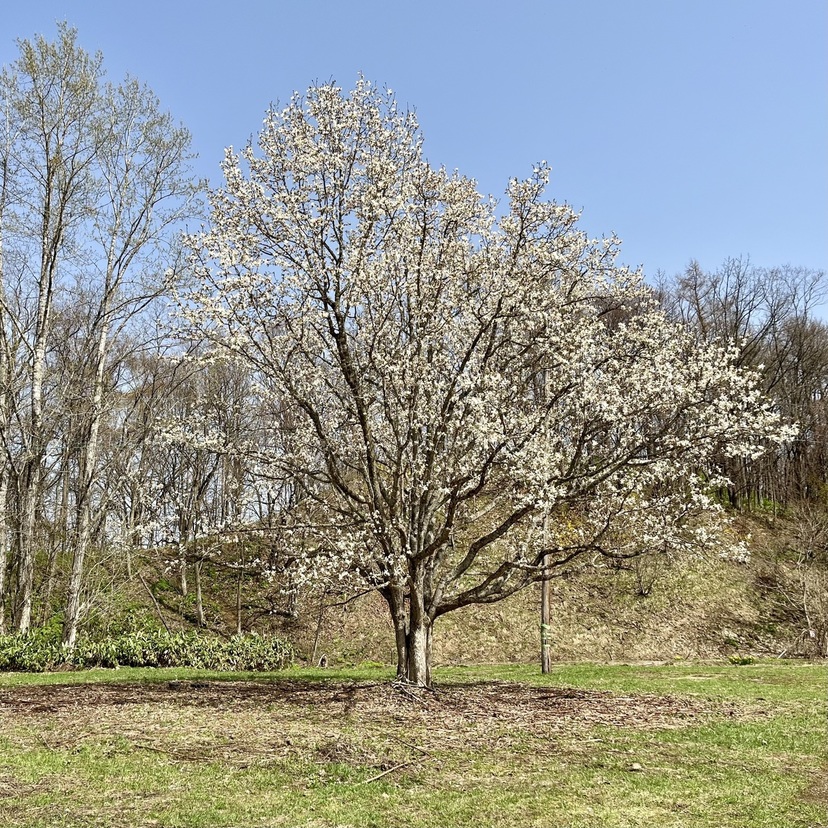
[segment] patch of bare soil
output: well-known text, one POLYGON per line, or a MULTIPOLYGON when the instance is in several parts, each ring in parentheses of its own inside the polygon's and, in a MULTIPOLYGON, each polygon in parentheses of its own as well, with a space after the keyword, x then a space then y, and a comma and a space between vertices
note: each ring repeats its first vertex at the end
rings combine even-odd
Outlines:
POLYGON ((340 762, 386 770, 400 768, 451 749, 502 751, 548 747, 598 726, 654 730, 683 727, 712 718, 745 716, 745 712, 734 706, 660 695, 621 695, 608 692, 496 682, 444 686, 434 693, 386 683, 279 681, 270 682, 200 681, 145 683, 117 683, 24 687, 0 691, 0 735, 15 721, 50 750, 72 750, 91 743, 113 751, 147 750, 167 755, 174 761, 224 761, 238 765, 295 759, 324 763, 340 762))
POLYGON ((270 682, 204 681, 176 681, 157 683, 113 683, 22 687, 0 691, 0 714, 52 714, 137 705, 162 705, 183 708, 214 708, 229 712, 281 706, 304 708, 335 717, 345 714, 437 719, 484 720, 501 723, 545 723, 604 725, 642 729, 680 727, 713 715, 736 716, 738 707, 663 695, 620 695, 609 692, 555 687, 533 687, 518 683, 494 682, 443 686, 433 693, 388 683, 281 681, 270 682))
POLYGON ((810 783, 801 795, 803 800, 824 805, 828 802, 828 765, 824 765, 812 774, 810 783))

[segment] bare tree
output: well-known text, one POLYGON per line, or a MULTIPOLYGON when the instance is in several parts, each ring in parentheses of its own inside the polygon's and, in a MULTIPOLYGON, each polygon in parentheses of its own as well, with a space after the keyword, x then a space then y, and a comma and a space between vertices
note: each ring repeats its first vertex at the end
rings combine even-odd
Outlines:
POLYGON ((761 372, 763 388, 787 419, 801 424, 798 437, 755 461, 738 458, 724 462, 730 482, 727 493, 732 507, 747 506, 768 498, 781 503, 814 496, 826 482, 821 424, 825 419, 825 392, 828 381, 828 330, 816 314, 828 291, 824 272, 789 266, 766 268, 753 266, 748 259, 730 259, 710 274, 693 261, 682 276, 661 282, 662 299, 671 314, 692 327, 703 341, 737 346, 739 364, 761 372))
POLYGON ((61 258, 74 244, 74 232, 86 219, 90 201, 94 203, 90 168, 102 138, 95 98, 100 71, 100 58, 87 55, 76 48, 73 33, 63 28, 60 43, 54 46, 40 37, 33 42, 20 41, 20 59, 0 76, 6 118, 12 122, 13 141, 9 145, 10 163, 4 164, 5 177, 13 176, 11 183, 4 181, 4 189, 14 195, 6 209, 14 228, 5 241, 19 246, 18 261, 33 290, 32 323, 26 339, 27 367, 26 412, 15 412, 19 420, 27 420, 20 431, 23 449, 17 474, 20 517, 18 537, 18 597, 15 615, 18 629, 24 633, 30 629, 35 558, 35 524, 49 436, 44 418, 44 387, 53 308, 61 258))
MULTIPOLYGON (((72 371, 73 387, 82 386, 84 393, 71 402, 72 451, 64 459, 77 465, 76 474, 58 473, 54 478, 73 482, 73 561, 66 604, 64 642, 72 647, 76 635, 85 557, 94 531, 93 491, 99 470, 99 440, 104 418, 117 393, 118 361, 125 352, 113 346, 135 323, 164 288, 164 273, 175 260, 173 240, 182 220, 192 212, 196 187, 188 171, 189 134, 160 109, 157 99, 133 79, 114 86, 105 82, 101 54, 90 55, 78 46, 76 31, 62 23, 54 43, 40 37, 19 41, 20 57, 0 75, 4 122, 0 214, 3 344, 0 368, 20 379, 17 393, 5 394, 0 416, 5 448, 0 488, 14 484, 14 528, 16 568, 15 623, 25 634, 31 626, 39 514, 43 514, 55 446, 66 442, 57 434, 71 387, 50 380, 50 371, 72 371), (54 361, 58 352, 71 353, 71 366, 54 361), (14 269, 14 292, 8 290, 14 269)), ((8 509, 0 517, 7 537, 10 517, 8 509)))
POLYGON ((110 119, 106 127, 109 138, 95 162, 103 197, 96 206, 88 252, 94 275, 88 292, 95 297, 88 331, 90 390, 81 439, 75 549, 65 612, 64 644, 74 646, 80 609, 80 593, 85 555, 89 545, 92 522, 91 491, 97 475, 99 435, 106 406, 106 395, 111 386, 113 342, 165 289, 164 264, 174 261, 174 251, 170 251, 171 233, 193 212, 192 199, 196 191, 187 167, 190 137, 185 129, 174 126, 169 115, 160 111, 155 96, 133 81, 103 90, 99 104, 110 119))

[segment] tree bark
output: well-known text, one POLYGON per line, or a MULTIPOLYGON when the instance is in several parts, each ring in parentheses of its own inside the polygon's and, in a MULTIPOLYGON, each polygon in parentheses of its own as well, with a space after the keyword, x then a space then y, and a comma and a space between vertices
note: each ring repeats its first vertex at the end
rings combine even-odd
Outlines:
MULTIPOLYGON (((90 545, 92 533, 92 489, 97 470, 99 432, 103 413, 104 380, 109 337, 109 323, 103 322, 96 345, 95 375, 88 427, 86 432, 81 465, 76 541, 67 595, 63 633, 63 644, 71 650, 75 645, 81 608, 80 599, 86 554, 90 545)), ((108 276, 101 312, 105 319, 109 312, 110 280, 108 276)))
MULTIPOLYGON (((5 606, 6 602, 6 572, 8 560, 10 534, 9 529, 9 513, 7 507, 8 490, 11 467, 6 455, 5 446, 0 446, 0 635, 6 634, 5 606)), ((0 432, 5 437, 8 428, 10 413, 9 396, 11 392, 12 357, 3 328, 5 321, 0 318, 0 384, 0 432)), ((3 266, 3 222, 7 185, 9 152, 8 147, 0 164, 0 306, 5 307, 5 280, 3 266)))
POLYGON ((406 643, 406 679, 410 684, 425 688, 431 688, 431 644, 432 618, 429 614, 426 599, 426 583, 425 570, 421 562, 412 562, 410 566, 409 584, 408 629, 406 643))
POLYGON ((6 633, 5 605, 6 595, 6 572, 8 561, 8 542, 9 534, 6 523, 7 519, 6 505, 8 490, 8 482, 6 470, 2 468, 2 461, 0 461, 0 636, 6 633))
POLYGON ((431 667, 431 647, 432 623, 426 614, 410 627, 407 638, 407 660, 406 679, 410 684, 425 688, 432 688, 431 667))
POLYGON ((397 658, 397 678, 407 683, 420 687, 432 688, 431 669, 432 641, 432 630, 433 620, 427 610, 423 589, 423 574, 414 566, 412 574, 405 585, 395 582, 381 589, 380 593, 388 605, 394 627, 397 658))
POLYGON ((388 605, 395 634, 396 664, 397 678, 407 678, 408 646, 407 636, 408 622, 405 610, 405 588, 398 583, 392 583, 378 590, 388 605))
POLYGON ((41 470, 39 461, 32 458, 27 462, 24 476, 23 503, 21 525, 17 546, 18 558, 17 580, 18 588, 18 598, 15 616, 15 623, 19 633, 28 634, 31 627, 34 572, 35 564, 35 530, 37 507, 37 499, 39 495, 41 470))
POLYGON ((237 574, 236 591, 236 634, 240 636, 243 634, 242 611, 241 589, 242 585, 242 571, 240 567, 237 574))
POLYGON ((197 558, 194 564, 195 592, 195 606, 197 622, 200 627, 206 627, 206 621, 203 606, 201 576, 201 570, 203 562, 201 558, 197 558))

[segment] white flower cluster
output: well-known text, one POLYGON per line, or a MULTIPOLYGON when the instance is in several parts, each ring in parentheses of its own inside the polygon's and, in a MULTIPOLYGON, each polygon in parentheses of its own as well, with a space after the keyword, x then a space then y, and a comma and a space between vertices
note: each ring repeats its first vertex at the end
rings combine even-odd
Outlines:
MULTIPOLYGON (((707 492, 718 483, 716 456, 757 456, 765 442, 791 436, 760 397, 755 377, 737 369, 734 352, 702 344, 660 312, 639 273, 616 265, 617 239, 589 240, 570 207, 544 200, 549 168, 541 163, 527 180, 511 180, 504 207, 478 193, 474 180, 431 167, 422 157, 422 141, 414 115, 398 111, 392 97, 361 80, 350 94, 326 84, 267 114, 257 145, 226 154, 224 187, 212 194, 212 225, 191 239, 193 282, 179 297, 181 325, 207 343, 202 359, 228 359, 248 372, 264 405, 281 415, 255 452, 271 476, 285 475, 303 490, 306 505, 292 513, 289 540, 298 582, 315 576, 357 578, 374 587, 399 583, 433 617, 468 602, 494 600, 538 576, 541 560, 565 562, 590 549, 621 555, 688 542, 687 517, 712 507, 707 492)), ((170 431, 170 438, 229 452, 200 423, 170 431)))

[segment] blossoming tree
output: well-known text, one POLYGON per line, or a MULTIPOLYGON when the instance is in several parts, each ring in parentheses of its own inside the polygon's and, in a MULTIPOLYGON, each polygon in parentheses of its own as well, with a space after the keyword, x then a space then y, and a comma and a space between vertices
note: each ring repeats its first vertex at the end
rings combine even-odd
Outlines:
POLYGON ((226 184, 211 195, 210 229, 191 237, 194 280, 179 296, 181 315, 191 334, 209 343, 206 358, 235 360, 254 376, 257 393, 280 425, 256 445, 237 448, 255 454, 262 476, 291 477, 308 505, 285 520, 303 543, 306 568, 357 577, 385 597, 394 623, 400 676, 429 687, 432 624, 443 614, 470 604, 494 602, 565 567, 584 553, 624 556, 677 541, 687 513, 712 506, 706 494, 715 475, 710 456, 758 454, 761 439, 786 436, 756 390, 754 377, 734 367, 734 353, 696 341, 689 331, 665 319, 638 273, 616 265, 617 240, 589 240, 569 207, 544 199, 548 168, 539 165, 527 180, 510 180, 504 204, 480 195, 473 180, 428 164, 414 114, 399 110, 392 96, 361 79, 349 95, 331 84, 314 87, 281 110, 269 110, 257 142, 238 153, 228 149, 223 166, 226 184))

